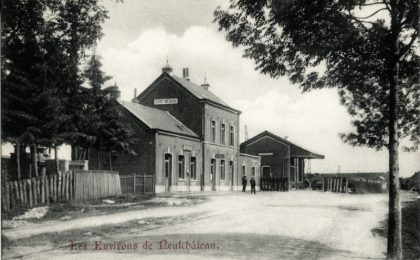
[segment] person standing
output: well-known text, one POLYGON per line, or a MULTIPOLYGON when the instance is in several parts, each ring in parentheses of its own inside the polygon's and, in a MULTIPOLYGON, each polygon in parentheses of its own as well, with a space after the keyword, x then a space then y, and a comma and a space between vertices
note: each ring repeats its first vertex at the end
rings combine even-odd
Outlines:
POLYGON ((247 176, 245 175, 243 175, 242 180, 242 192, 245 192, 247 183, 247 176))
POLYGON ((250 180, 251 190, 251 195, 252 193, 256 194, 256 188, 255 190, 256 185, 256 182, 254 176, 252 176, 250 180))

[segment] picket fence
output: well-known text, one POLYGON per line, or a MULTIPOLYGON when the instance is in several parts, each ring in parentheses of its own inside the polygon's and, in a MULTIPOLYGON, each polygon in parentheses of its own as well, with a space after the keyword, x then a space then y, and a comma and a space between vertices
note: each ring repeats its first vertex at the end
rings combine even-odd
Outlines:
POLYGON ((68 171, 68 172, 17 181, 2 182, 1 193, 2 210, 7 212, 21 205, 30 207, 38 205, 75 200, 92 199, 121 194, 121 186, 118 172, 90 171, 68 171))

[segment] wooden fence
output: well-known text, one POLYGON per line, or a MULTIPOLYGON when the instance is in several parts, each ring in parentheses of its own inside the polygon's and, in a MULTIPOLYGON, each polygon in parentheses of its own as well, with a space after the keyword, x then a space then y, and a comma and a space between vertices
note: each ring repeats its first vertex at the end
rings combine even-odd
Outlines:
POLYGON ((341 192, 345 193, 348 192, 348 186, 349 182, 348 178, 338 177, 333 177, 331 178, 323 178, 323 185, 322 189, 323 191, 336 192, 341 192))
POLYGON ((90 170, 86 171, 80 170, 74 170, 74 199, 77 200, 92 199, 101 198, 109 196, 116 196, 121 195, 121 187, 119 173, 112 171, 90 170))
POLYGON ((131 175, 122 175, 120 176, 121 184, 121 190, 123 194, 131 193, 136 194, 154 194, 155 190, 154 189, 154 176, 152 175, 138 175, 135 174, 131 175))
POLYGON ((6 182, 2 183, 2 207, 3 211, 8 211, 11 209, 15 208, 19 205, 34 206, 47 203, 70 200, 74 198, 74 175, 72 171, 56 174, 53 175, 17 181, 6 182))
POLYGON ((328 192, 341 192, 346 193, 350 191, 360 193, 378 193, 385 192, 387 188, 383 188, 383 182, 377 180, 366 178, 341 177, 319 177, 312 180, 312 185, 317 184, 313 188, 328 192))
POLYGON ((35 178, 16 181, 11 181, 2 183, 1 190, 1 198, 2 210, 7 212, 15 208, 20 205, 32 207, 38 205, 71 200, 78 200, 98 198, 116 195, 121 195, 121 186, 118 172, 92 171, 67 171, 69 172, 35 178))

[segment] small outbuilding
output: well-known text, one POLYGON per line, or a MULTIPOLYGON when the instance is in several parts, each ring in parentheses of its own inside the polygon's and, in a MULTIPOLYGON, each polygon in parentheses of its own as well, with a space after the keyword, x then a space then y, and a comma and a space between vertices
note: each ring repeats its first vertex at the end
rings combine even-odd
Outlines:
POLYGON ((279 177, 287 180, 289 189, 303 189, 305 186, 304 179, 305 181, 305 160, 316 159, 323 159, 324 156, 310 151, 268 131, 265 131, 240 144, 240 152, 261 157, 261 178, 279 177))

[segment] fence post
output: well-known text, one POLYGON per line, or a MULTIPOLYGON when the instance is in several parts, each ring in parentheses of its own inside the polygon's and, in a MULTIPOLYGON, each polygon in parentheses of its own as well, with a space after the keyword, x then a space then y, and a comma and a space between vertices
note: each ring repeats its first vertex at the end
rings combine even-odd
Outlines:
POLYGON ((22 180, 19 182, 21 182, 23 197, 23 204, 27 205, 29 203, 28 201, 27 188, 27 184, 26 180, 22 180))
POLYGON ((37 179, 33 178, 31 180, 32 185, 33 201, 33 205, 37 205, 37 195, 36 188, 37 190, 36 184, 36 180, 37 179))
POLYGON ((19 194, 20 195, 18 187, 17 181, 14 181, 13 184, 15 193, 16 203, 17 205, 20 204, 20 198, 19 194))
POLYGON ((11 181, 7 183, 5 184, 7 184, 9 189, 8 188, 8 193, 10 200, 10 207, 11 209, 15 208, 15 205, 16 199, 14 195, 13 182, 11 181))
POLYGON ((136 179, 136 175, 137 174, 133 173, 133 194, 137 193, 136 192, 136 182, 135 184, 136 179))
POLYGON ((31 180, 29 179, 28 178, 27 183, 28 190, 27 190, 29 202, 29 206, 31 206, 31 208, 33 204, 32 195, 32 189, 31 180))
POLYGON ((71 171, 69 172, 69 176, 70 182, 69 180, 70 186, 70 193, 69 191, 70 200, 74 199, 74 191, 73 176, 73 171, 71 171))
POLYGON ((53 177, 52 188, 53 186, 53 194, 54 202, 58 201, 57 200, 57 174, 59 173, 53 175, 53 177))
POLYGON ((147 194, 146 193, 146 188, 145 190, 146 186, 146 176, 147 175, 143 174, 143 195, 147 194))
POLYGON ((6 205, 5 187, 5 183, 2 183, 1 186, 1 192, 2 210, 6 212, 8 211, 6 205))

